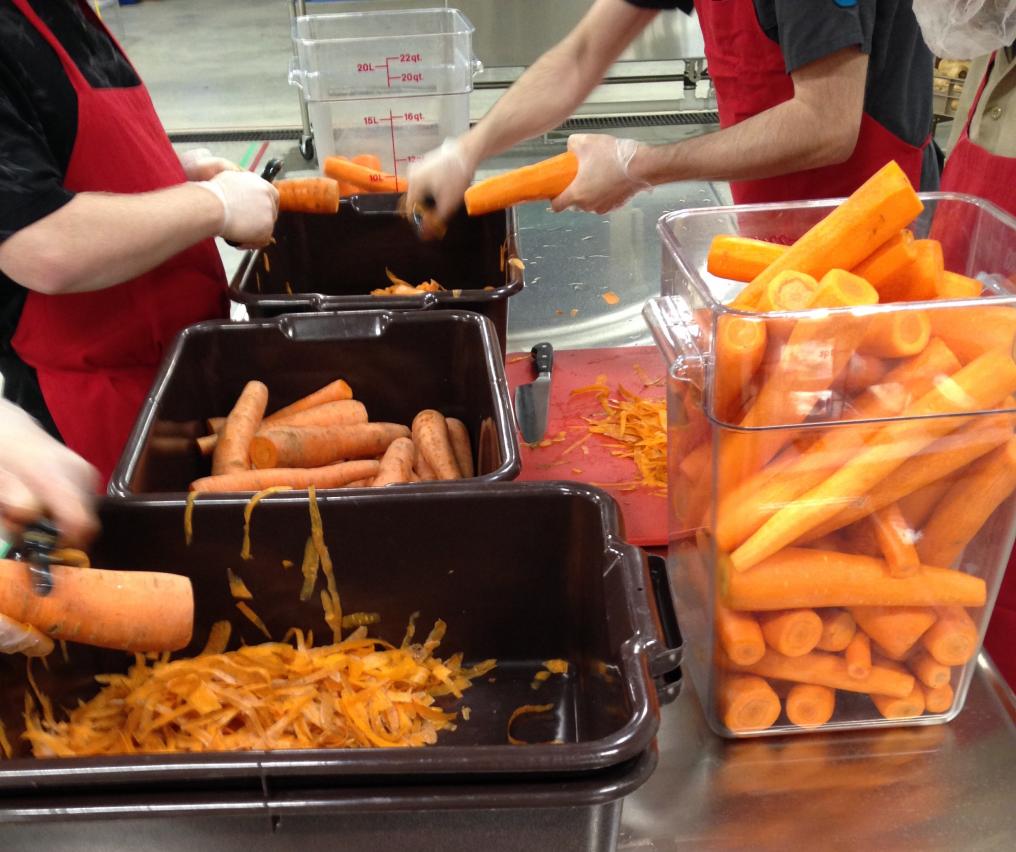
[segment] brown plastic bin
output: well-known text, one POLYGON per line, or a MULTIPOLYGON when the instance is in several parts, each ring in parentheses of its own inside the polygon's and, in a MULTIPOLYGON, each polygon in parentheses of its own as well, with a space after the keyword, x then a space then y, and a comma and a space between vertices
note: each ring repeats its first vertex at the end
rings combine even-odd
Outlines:
MULTIPOLYGON (((206 433, 205 419, 227 414, 247 381, 259 378, 269 386, 269 410, 280 408, 340 377, 347 380, 373 420, 410 424, 416 413, 428 407, 463 420, 470 432, 478 476, 467 482, 486 482, 516 478, 520 468, 518 441, 504 370, 491 324, 479 315, 462 311, 422 312, 366 311, 334 314, 305 314, 247 323, 215 321, 198 324, 182 331, 164 362, 109 485, 109 495, 145 500, 157 494, 182 495, 194 479, 210 474, 210 460, 200 454, 194 439, 206 433)), ((428 491, 432 483, 395 487, 428 491)))
MULTIPOLYGON (((418 848, 475 849, 483 832, 503 835, 492 845, 545 832, 556 848, 611 849, 615 840, 622 799, 648 777, 656 763, 655 740, 661 706, 680 692, 680 640, 669 614, 655 603, 669 600, 665 571, 651 571, 643 552, 622 541, 616 504, 598 489, 567 483, 487 483, 464 489, 440 483, 425 504, 409 493, 332 494, 318 499, 345 611, 380 611, 383 620, 371 632, 392 642, 400 641, 410 614, 418 611, 421 631, 441 617, 449 624, 441 652, 464 651, 467 663, 494 656, 499 664, 489 677, 478 679, 456 706, 470 706, 471 716, 429 748, 412 749, 312 750, 36 760, 18 738, 27 683, 23 658, 0 658, 0 717, 18 753, 0 764, 0 823, 46 823, 35 836, 4 825, 5 849, 19 837, 47 838, 46 848, 67 848, 76 836, 110 837, 109 818, 127 819, 142 836, 163 831, 167 850, 184 836, 211 841, 217 815, 243 832, 263 833, 273 817, 284 831, 298 819, 312 844, 331 836, 332 848, 382 849, 390 818, 391 837, 419 836, 418 848), (513 730, 534 744, 519 747, 507 743, 507 719, 515 707, 534 703, 554 703, 553 718, 533 717, 513 730), (531 689, 534 674, 554 658, 569 660, 569 672, 531 689), (384 831, 363 817, 373 811, 385 811, 384 831), (474 820, 446 816, 446 811, 475 811, 474 820), (80 835, 62 825, 72 819, 80 835)), ((197 628, 185 655, 201 650, 211 624, 225 617, 235 626, 231 647, 265 640, 238 612, 229 593, 225 567, 236 569, 253 593, 252 606, 278 638, 291 626, 313 629, 315 636, 328 636, 319 601, 299 602, 300 571, 281 567, 283 558, 298 562, 310 526, 306 497, 291 493, 268 496, 252 513, 252 561, 240 561, 244 500, 208 497, 195 506, 193 544, 184 545, 181 500, 151 505, 107 500, 102 509, 103 531, 91 554, 102 567, 179 571, 193 579, 197 628)), ((125 670, 131 659, 122 653, 72 645, 68 663, 54 653, 47 669, 35 665, 36 681, 58 708, 95 693, 94 674, 125 670)))
POLYGON ((447 232, 442 239, 424 240, 398 210, 398 194, 375 194, 343 200, 338 215, 330 216, 283 212, 278 217, 272 246, 246 254, 230 285, 230 297, 246 306, 250 318, 272 317, 288 313, 374 309, 453 309, 474 311, 490 318, 496 328, 502 357, 505 351, 509 298, 524 289, 524 271, 508 259, 518 255, 516 217, 513 209, 471 218, 461 211, 449 221, 447 232), (370 296, 372 290, 391 285, 385 269, 414 285, 435 278, 447 291, 411 297, 370 296))

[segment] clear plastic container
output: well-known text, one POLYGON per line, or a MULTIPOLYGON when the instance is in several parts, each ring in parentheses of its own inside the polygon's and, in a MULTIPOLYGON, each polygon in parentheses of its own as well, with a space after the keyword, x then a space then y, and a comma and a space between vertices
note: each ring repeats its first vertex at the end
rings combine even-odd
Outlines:
POLYGON ((657 227, 663 243, 662 296, 647 304, 644 314, 668 363, 670 567, 689 668, 714 731, 729 737, 809 731, 816 718, 822 730, 945 722, 960 713, 1016 530, 1016 438, 1016 361, 1016 220, 977 198, 954 194, 922 194, 925 209, 912 231, 941 241, 947 269, 981 279, 985 295, 973 298, 767 314, 734 310, 725 305, 742 286, 706 272, 709 245, 716 234, 736 234, 789 244, 829 212, 836 200, 681 211, 664 216, 657 227), (890 358, 872 355, 892 323, 929 328, 929 341, 915 356, 890 358), (737 370, 754 347, 758 366, 749 382, 737 370), (866 676, 863 645, 871 648, 872 670, 866 676))
POLYGON ((469 99, 473 77, 483 66, 471 53, 473 26, 458 9, 439 8, 414 10, 307 15, 294 18, 293 35, 295 54, 289 82, 300 87, 308 107, 319 160, 335 155, 373 154, 381 160, 383 170, 404 175, 408 164, 446 139, 463 133, 469 126, 469 99))

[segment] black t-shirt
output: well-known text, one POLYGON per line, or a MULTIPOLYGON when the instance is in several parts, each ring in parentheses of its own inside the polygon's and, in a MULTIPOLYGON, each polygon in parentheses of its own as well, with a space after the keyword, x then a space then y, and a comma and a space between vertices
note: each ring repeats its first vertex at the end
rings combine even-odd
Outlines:
MULTIPOLYGON (((76 138, 78 111, 77 97, 56 53, 11 0, 0 0, 0 241, 59 209, 74 196, 62 186, 76 138)), ((130 87, 140 82, 133 68, 78 0, 30 0, 33 10, 52 31, 87 80, 94 87, 130 87)), ((0 370, 4 377, 4 396, 22 405, 52 430, 33 372, 19 360, 10 348, 10 339, 17 325, 27 292, 0 272, 0 370)))
MULTIPOLYGON (((757 18, 764 33, 780 46, 788 73, 842 49, 855 46, 869 56, 864 109, 870 116, 907 143, 921 146, 931 131, 933 111, 932 95, 933 57, 923 40, 909 0, 754 0, 757 18)), ((688 0, 626 0, 631 4, 646 8, 687 10, 688 0)), ((697 0, 699 4, 719 1, 715 0, 697 0)), ((925 172, 929 164, 925 157, 925 172)))

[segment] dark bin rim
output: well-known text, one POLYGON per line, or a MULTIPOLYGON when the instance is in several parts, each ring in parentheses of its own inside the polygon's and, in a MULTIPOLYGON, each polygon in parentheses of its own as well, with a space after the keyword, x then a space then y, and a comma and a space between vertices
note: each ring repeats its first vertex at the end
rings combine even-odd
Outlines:
MULTIPOLYGON (((493 323, 487 317, 465 310, 455 310, 427 313, 392 310, 359 311, 288 314, 272 318, 243 321, 210 320, 188 326, 179 332, 161 364, 132 429, 126 445, 107 487, 107 496, 141 502, 163 502, 156 497, 185 498, 188 492, 134 492, 129 485, 140 459, 145 435, 149 433, 155 422, 158 405, 172 376, 174 366, 188 341, 195 336, 223 330, 229 333, 243 333, 246 329, 275 330, 287 337, 296 337, 301 326, 311 326, 322 318, 355 319, 367 316, 375 318, 374 335, 380 338, 389 325, 405 323, 464 323, 476 326, 482 338, 487 372, 491 387, 494 409, 495 433, 504 461, 497 469, 472 478, 469 482, 487 483, 517 478, 521 470, 521 456, 508 383, 493 323)), ((433 483, 400 485, 399 492, 427 494, 432 492, 433 483)), ((370 492, 370 488, 347 489, 346 493, 370 492)), ((320 489, 321 494, 331 493, 337 489, 320 489)), ((306 495, 306 490, 293 490, 293 494, 306 495)), ((250 497, 254 491, 236 493, 250 497)))
MULTIPOLYGON (((512 264, 506 268, 508 282, 491 290, 476 288, 457 291, 448 290, 436 293, 429 293, 416 297, 372 296, 368 293, 360 294, 332 295, 321 293, 293 293, 261 294, 252 292, 248 287, 250 277, 268 247, 249 250, 243 257, 229 284, 230 298, 246 307, 279 312, 374 310, 426 310, 441 306, 461 305, 465 308, 470 304, 505 300, 524 289, 524 271, 512 264)), ((507 219, 507 231, 512 251, 517 255, 517 214, 513 207, 503 212, 507 219)), ((379 193, 368 196, 372 203, 388 203, 394 207, 399 196, 391 193, 379 193)))
POLYGON ((243 816, 328 815, 351 813, 431 812, 436 811, 571 808, 602 808, 630 795, 648 780, 660 761, 655 739, 642 753, 618 765, 566 779, 501 779, 488 783, 425 783, 358 786, 354 783, 298 789, 225 791, 195 788, 186 791, 69 793, 16 796, 0 800, 0 824, 52 821, 243 816))
MULTIPOLYGON (((459 777, 472 783, 512 776, 566 780, 582 773, 602 771, 635 758, 651 746, 658 732, 661 706, 678 698, 682 647, 669 644, 679 632, 656 602, 669 597, 669 589, 658 588, 667 572, 650 572, 647 554, 622 538, 619 507, 610 495, 595 487, 568 481, 484 484, 472 494, 451 484, 435 484, 431 493, 468 500, 503 499, 525 500, 530 495, 553 493, 585 499, 597 509, 604 533, 605 555, 603 578, 607 605, 624 606, 624 615, 632 626, 632 635, 622 638, 618 650, 618 676, 625 686, 631 710, 627 719, 608 736, 583 742, 508 744, 459 746, 437 744, 421 748, 355 749, 314 749, 168 755, 139 755, 95 758, 22 759, 0 763, 0 790, 48 787, 67 782, 70 776, 88 777, 89 783, 111 785, 160 782, 256 778, 297 778, 303 786, 316 777, 392 778, 411 772, 416 776, 459 777)), ((379 511, 390 498, 367 489, 357 494, 322 493, 318 504, 376 503, 379 511)), ((306 502, 306 497, 295 491, 271 494, 258 505, 260 511, 273 504, 306 502)), ((202 502, 240 507, 246 499, 221 495, 202 502)), ((184 511, 186 501, 170 498, 157 501, 162 507, 184 511)), ((128 503, 114 498, 107 504, 128 503)))

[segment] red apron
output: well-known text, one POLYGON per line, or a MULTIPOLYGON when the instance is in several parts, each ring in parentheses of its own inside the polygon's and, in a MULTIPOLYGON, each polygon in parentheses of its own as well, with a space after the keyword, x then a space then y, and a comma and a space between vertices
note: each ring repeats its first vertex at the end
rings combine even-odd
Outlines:
MULTIPOLYGON (((793 81, 785 70, 784 58, 778 45, 766 36, 758 20, 753 0, 694 0, 703 35, 709 74, 715 88, 721 127, 731 126, 793 98, 793 81)), ((890 160, 896 160, 915 186, 919 189, 924 149, 908 144, 865 113, 862 117, 856 148, 848 160, 840 164, 755 180, 732 181, 730 185, 734 201, 741 204, 837 197, 849 195, 890 160)))
MULTIPOLYGON (((941 182, 941 190, 966 193, 988 200, 1016 217, 1016 159, 991 154, 969 138, 970 122, 979 102, 994 64, 993 59, 989 64, 970 109, 963 132, 947 159, 941 182)), ((1016 688, 1016 566, 1016 551, 1013 552, 999 593, 984 644, 1011 687, 1016 688)))
MULTIPOLYGON (((180 329, 199 320, 227 316, 226 277, 213 239, 206 239, 133 280, 96 292, 51 296, 29 291, 12 344, 19 357, 36 370, 44 400, 66 444, 96 466, 106 482, 113 471, 168 345, 180 329)), ((128 88, 92 88, 66 51, 25 0, 13 2, 56 53, 75 92, 78 106, 77 134, 63 185, 74 192, 142 193, 184 183, 187 179, 143 84, 128 88)), ((81 4, 96 26, 102 26, 85 3, 81 4)))

